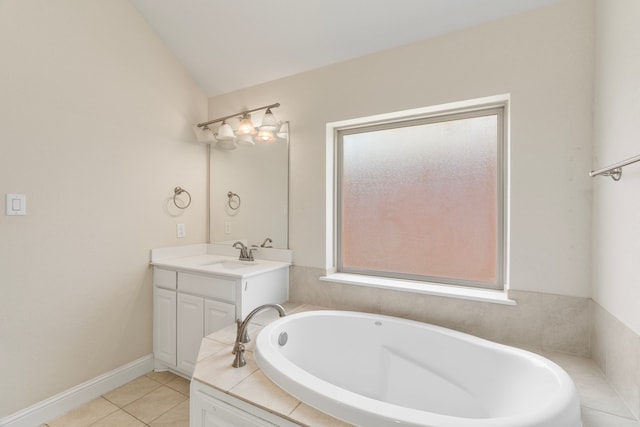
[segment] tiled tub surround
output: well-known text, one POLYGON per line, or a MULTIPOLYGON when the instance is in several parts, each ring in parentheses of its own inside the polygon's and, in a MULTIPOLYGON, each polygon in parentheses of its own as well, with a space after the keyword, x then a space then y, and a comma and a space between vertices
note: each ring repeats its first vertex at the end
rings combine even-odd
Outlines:
POLYGON ((493 341, 510 345, 560 352, 590 358, 590 319, 589 298, 584 298, 520 291, 509 291, 509 297, 516 301, 517 305, 506 305, 466 300, 323 281, 319 281, 325 272, 321 269, 293 266, 290 270, 290 287, 289 300, 296 303, 317 305, 334 309, 360 311, 399 317, 433 324, 464 332, 493 341))
MULTIPOLYGON (((233 357, 231 352, 235 336, 235 326, 231 326, 208 336, 202 342, 194 377, 198 381, 212 387, 219 392, 303 426, 323 427, 348 425, 312 408, 283 391, 266 377, 257 366, 253 354, 255 339, 248 344, 246 354, 247 366, 240 368, 231 368, 233 357)), ((594 361, 587 358, 554 351, 547 351, 520 345, 528 350, 537 352, 555 362, 565 369, 576 383, 581 398, 583 427, 640 427, 639 423, 608 382, 594 361)), ((250 335, 255 338, 263 326, 278 318, 275 311, 268 311, 256 316, 250 327, 250 335)), ((288 313, 292 313, 323 308, 304 304, 288 303, 284 305, 288 313)))
POLYGON ((593 360, 600 368, 614 388, 628 405, 631 411, 636 418, 640 417, 640 337, 634 332, 604 309, 597 303, 591 299, 590 303, 592 328, 591 339, 591 355, 593 360))

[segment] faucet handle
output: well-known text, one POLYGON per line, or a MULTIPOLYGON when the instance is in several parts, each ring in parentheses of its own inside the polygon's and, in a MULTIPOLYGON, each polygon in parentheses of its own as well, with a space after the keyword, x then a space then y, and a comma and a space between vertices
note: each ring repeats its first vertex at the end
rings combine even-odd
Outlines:
POLYGON ((232 365, 235 368, 242 367, 246 365, 246 361, 244 357, 244 353, 245 349, 243 344, 238 344, 238 348, 233 362, 232 365))

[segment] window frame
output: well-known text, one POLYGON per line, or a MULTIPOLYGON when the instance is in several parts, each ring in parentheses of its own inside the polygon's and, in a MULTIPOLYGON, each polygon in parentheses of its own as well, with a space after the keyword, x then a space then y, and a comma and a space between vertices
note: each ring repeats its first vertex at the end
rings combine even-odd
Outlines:
POLYGON ((332 220, 327 223, 327 233, 333 233, 328 239, 327 256, 331 255, 331 265, 328 271, 341 276, 364 278, 368 277, 373 281, 389 281, 411 282, 411 289, 417 284, 444 286, 450 286, 493 291, 506 291, 508 286, 508 184, 509 158, 508 154, 509 140, 509 112, 508 95, 499 96, 423 108, 327 124, 327 161, 331 153, 332 182, 328 179, 327 188, 332 194, 332 220), (342 204, 342 188, 343 136, 364 132, 442 122, 466 118, 488 116, 497 115, 497 180, 496 275, 495 283, 431 276, 423 276, 401 273, 395 273, 345 268, 342 264, 342 228, 341 224, 342 204), (330 134, 332 141, 329 150, 330 134))

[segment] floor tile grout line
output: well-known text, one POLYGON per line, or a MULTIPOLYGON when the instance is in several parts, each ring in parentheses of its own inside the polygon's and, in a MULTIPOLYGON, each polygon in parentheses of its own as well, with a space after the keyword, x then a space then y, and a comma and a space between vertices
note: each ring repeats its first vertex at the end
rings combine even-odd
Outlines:
POLYGON ((190 397, 170 387, 165 384, 159 383, 158 381, 152 380, 159 384, 159 386, 123 406, 118 408, 134 418, 139 421, 146 426, 149 425, 144 421, 137 417, 126 409, 125 410, 125 406, 128 406, 142 399, 160 388, 165 387, 179 394, 186 398, 180 402, 179 402, 170 408, 148 422, 150 423, 156 420, 185 401, 190 399, 190 397))
POLYGON ((631 418, 626 416, 607 411, 600 409, 594 408, 590 406, 582 404, 581 406, 595 412, 597 412, 623 419, 638 422, 640 422, 640 420, 639 420, 632 415, 632 417, 631 418))
POLYGON ((176 407, 184 402, 184 400, 175 405, 155 418, 149 421, 149 425, 170 411, 176 408, 176 407))
POLYGON ((149 394, 155 391, 164 385, 160 383, 159 382, 152 379, 153 378, 148 378, 158 384, 158 386, 139 397, 121 406, 115 403, 110 401, 109 399, 104 396, 107 394, 100 396, 102 397, 119 408, 124 410, 124 407, 129 405, 143 398, 149 394))
POLYGON ((625 405, 625 409, 626 407, 630 416, 628 416, 610 411, 609 411, 591 406, 587 403, 582 403, 581 401, 581 407, 589 409, 589 410, 603 413, 621 418, 630 420, 635 421, 640 421, 640 419, 636 418, 632 411, 625 405))
MULTIPOLYGON (((157 387, 149 391, 136 399, 121 406, 111 401, 102 395, 101 397, 111 403, 119 409, 117 410, 121 410, 134 418, 145 426, 149 425, 144 421, 140 419, 133 414, 126 410, 125 407, 145 397, 151 393, 166 385, 150 377, 146 374, 142 375, 157 384, 157 387)), ((154 418, 153 421, 158 418, 154 418)), ((113 412, 110 414, 109 415, 113 414, 113 412)), ((94 424, 96 423, 91 423, 94 424)))

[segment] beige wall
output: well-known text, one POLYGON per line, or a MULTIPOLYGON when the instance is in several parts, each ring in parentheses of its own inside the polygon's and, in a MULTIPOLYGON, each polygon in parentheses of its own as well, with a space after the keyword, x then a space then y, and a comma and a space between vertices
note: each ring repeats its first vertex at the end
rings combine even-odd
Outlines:
POLYGON ((152 352, 152 301, 149 250, 154 247, 201 242, 206 240, 207 150, 193 141, 190 125, 206 117, 206 97, 157 39, 127 0, 39 0, 2 0, 0 10, 0 208, 0 418, 152 352), (193 197, 192 206, 179 217, 165 204, 177 185, 187 188, 193 197), (26 193, 28 216, 15 217, 4 216, 6 193, 26 193), (175 223, 186 223, 187 239, 175 239, 175 223))
POLYGON ((290 243, 296 265, 324 269, 331 261, 325 260, 325 126, 327 122, 506 93, 511 95, 511 289, 586 297, 590 295, 590 179, 587 174, 591 166, 591 130, 593 6, 590 0, 566 0, 552 6, 433 39, 379 53, 209 99, 209 116, 213 118, 244 109, 279 101, 283 106, 275 111, 278 116, 291 121, 290 243))
MULTIPOLYGON (((640 297, 638 262, 640 250, 640 200, 637 196, 640 183, 640 163, 625 167, 620 182, 615 182, 606 177, 594 178, 593 217, 593 256, 592 325, 592 355, 636 417, 640 414, 640 313, 637 308, 640 297)), ((593 168, 597 169, 640 154, 638 140, 640 132, 640 48, 637 41, 640 37, 640 29, 637 24, 640 19, 640 3, 634 0, 597 0, 595 34, 594 147, 593 168)))
MULTIPOLYGON (((593 168, 598 169, 640 154, 640 49, 638 42, 640 35, 640 2, 633 0, 622 0, 614 1, 598 0, 596 26, 596 58, 594 120, 594 147, 593 168)), ((594 191, 593 262, 594 268, 593 299, 604 308, 638 334, 640 334, 640 312, 637 305, 640 300, 640 278, 638 274, 638 260, 640 256, 640 199, 637 195, 640 187, 640 163, 625 167, 622 178, 618 183, 606 177, 594 178, 594 191)))

